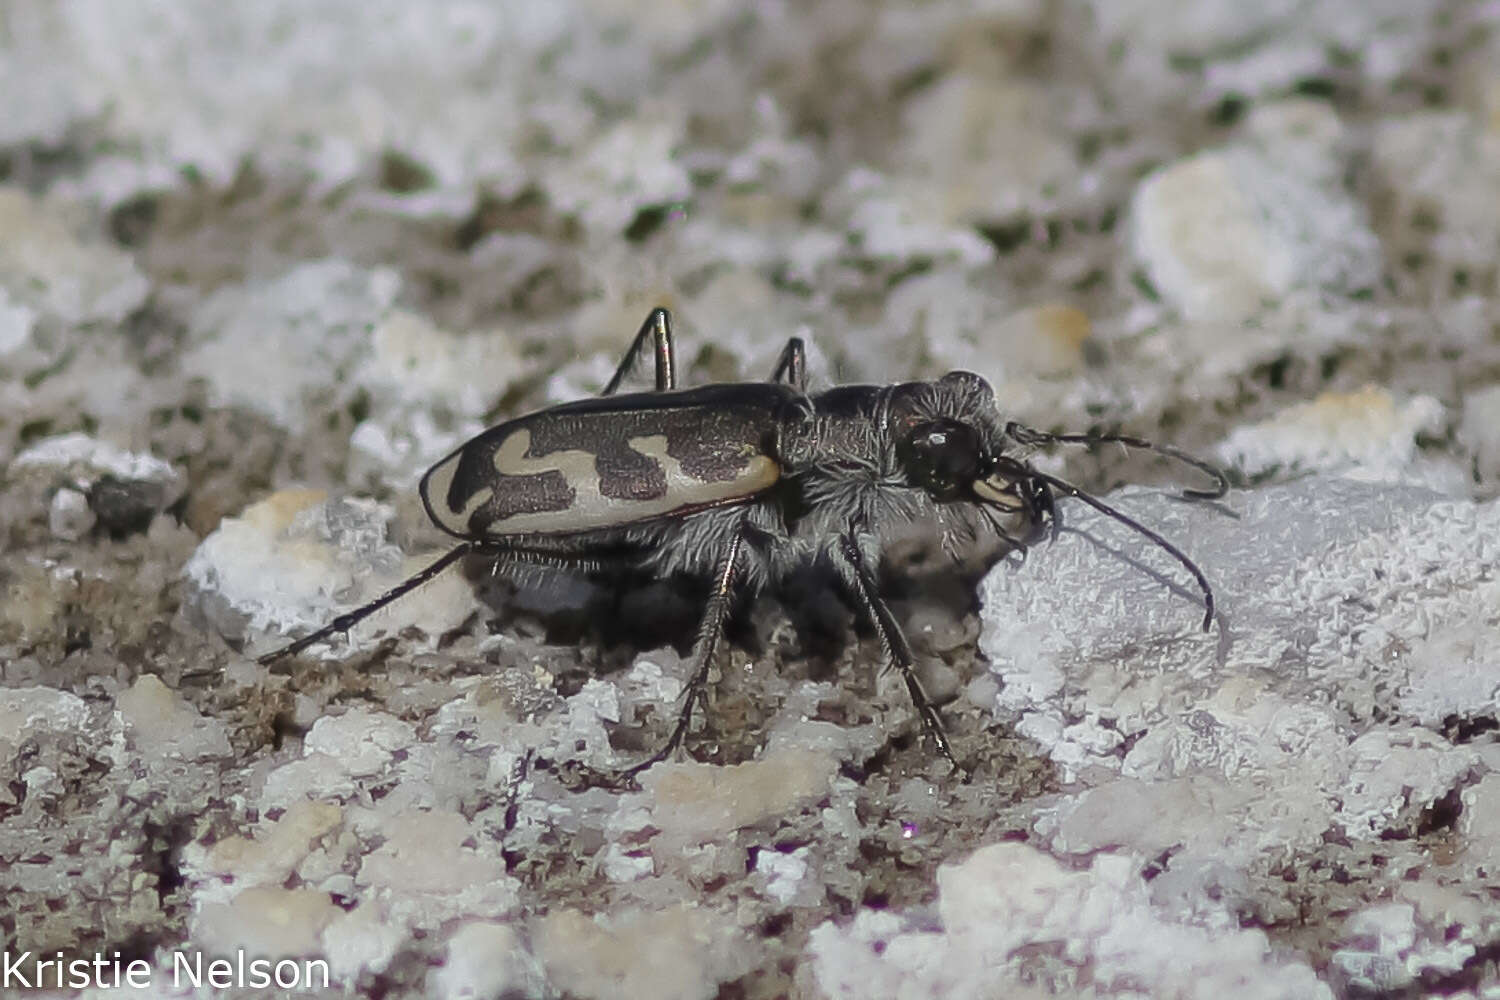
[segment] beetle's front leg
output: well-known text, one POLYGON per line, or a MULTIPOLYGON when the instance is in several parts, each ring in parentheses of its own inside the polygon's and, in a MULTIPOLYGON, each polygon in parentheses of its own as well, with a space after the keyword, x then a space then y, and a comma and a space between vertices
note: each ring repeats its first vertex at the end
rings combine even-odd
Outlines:
POLYGON ((630 347, 622 359, 615 372, 601 393, 602 397, 615 394, 632 369, 648 337, 654 339, 655 375, 655 388, 658 392, 676 389, 675 345, 672 332, 670 314, 665 308, 657 307, 652 310, 635 336, 630 347))
POLYGON ((856 539, 847 532, 840 537, 835 553, 835 560, 846 579, 848 587, 875 628, 892 662, 900 672, 925 730, 941 754, 960 771, 967 770, 955 758, 938 714, 916 675, 914 656, 894 616, 879 595, 876 581, 862 557, 856 539))

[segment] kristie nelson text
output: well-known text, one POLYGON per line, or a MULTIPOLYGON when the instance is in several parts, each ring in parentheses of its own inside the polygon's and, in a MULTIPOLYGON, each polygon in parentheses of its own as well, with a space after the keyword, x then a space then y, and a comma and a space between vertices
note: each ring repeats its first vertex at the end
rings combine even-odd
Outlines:
POLYGON ((233 987, 299 989, 327 988, 330 984, 329 964, 323 959, 271 959, 252 957, 240 950, 228 955, 207 956, 200 952, 182 951, 170 953, 170 964, 158 967, 143 959, 123 960, 120 953, 69 958, 61 951, 49 957, 28 951, 0 953, 0 990, 19 989, 148 988, 159 983, 169 983, 173 987, 233 987))

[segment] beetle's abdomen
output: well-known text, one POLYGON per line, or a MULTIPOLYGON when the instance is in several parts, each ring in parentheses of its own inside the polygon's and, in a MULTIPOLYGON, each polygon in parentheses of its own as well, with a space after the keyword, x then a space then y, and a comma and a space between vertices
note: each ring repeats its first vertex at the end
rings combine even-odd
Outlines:
POLYGON ((775 484, 781 472, 772 448, 782 392, 751 393, 743 386, 714 386, 684 391, 606 397, 558 407, 502 424, 479 435, 429 470, 419 488, 430 517, 442 529, 459 537, 484 539, 527 534, 563 534, 623 526, 694 510, 749 500, 775 484))

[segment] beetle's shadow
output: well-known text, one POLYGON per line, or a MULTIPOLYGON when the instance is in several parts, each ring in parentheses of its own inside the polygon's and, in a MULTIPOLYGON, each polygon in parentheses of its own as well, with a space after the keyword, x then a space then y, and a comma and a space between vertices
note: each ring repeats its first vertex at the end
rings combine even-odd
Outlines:
MULTIPOLYGON (((1144 546, 1135 550, 1128 549, 1123 542, 1095 532, 1093 528, 1080 528, 1061 526, 1056 534, 1072 536, 1090 547, 1103 556, 1131 569, 1142 577, 1155 582, 1167 593, 1201 609, 1204 594, 1189 579, 1185 582, 1179 574, 1147 562, 1142 557, 1142 553, 1152 550, 1144 546)), ((1218 625, 1220 660, 1225 656, 1232 641, 1224 608, 1216 601, 1212 622, 1218 625)), ((1225 507, 1224 511, 1237 519, 1239 515, 1225 507)))
POLYGON ((681 651, 685 644, 691 645, 701 611, 704 584, 687 579, 658 580, 648 574, 616 573, 607 576, 523 567, 521 571, 494 572, 488 560, 479 560, 467 573, 476 596, 491 611, 489 627, 497 631, 515 630, 535 636, 550 645, 598 651, 585 658, 592 672, 607 673, 627 667, 639 652, 671 645, 681 651))
MULTIPOLYGON (((493 573, 490 561, 477 559, 465 569, 478 599, 492 611, 491 629, 529 631, 548 644, 587 650, 584 667, 601 675, 628 668, 639 653, 668 646, 687 658, 693 654, 709 587, 706 580, 683 575, 662 579, 643 573, 580 574, 558 570, 493 573)), ((724 627, 724 641, 758 659, 775 654, 778 664, 798 662, 806 678, 831 680, 848 649, 874 633, 858 613, 831 566, 817 560, 759 593, 741 592, 734 597, 724 627)), ((958 573, 951 559, 900 560, 882 571, 882 596, 897 602, 916 600, 946 608, 956 619, 977 609, 976 583, 983 570, 970 565, 958 573)))
MULTIPOLYGON (((473 580, 477 596, 494 614, 491 628, 530 630, 548 644, 585 649, 588 669, 602 674, 628 668, 639 653, 670 646, 685 658, 694 653, 709 586, 706 580, 685 575, 659 579, 647 574, 580 575, 542 581, 530 576, 520 581, 486 574, 473 580)), ((758 594, 740 593, 732 600, 724 626, 723 641, 760 659, 781 643, 785 625, 790 619, 796 657, 814 660, 813 675, 825 673, 853 638, 849 626, 850 610, 839 594, 834 574, 811 568, 783 584, 758 594)))

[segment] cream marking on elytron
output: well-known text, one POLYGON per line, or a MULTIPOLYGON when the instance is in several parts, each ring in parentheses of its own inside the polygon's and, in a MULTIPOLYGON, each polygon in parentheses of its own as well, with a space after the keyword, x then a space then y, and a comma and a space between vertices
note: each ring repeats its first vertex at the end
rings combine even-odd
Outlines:
MULTIPOLYGON (((703 482, 685 472, 678 461, 667 454, 668 439, 662 434, 629 439, 631 449, 660 463, 668 479, 664 496, 647 500, 627 500, 603 496, 595 454, 582 450, 562 450, 539 456, 527 456, 532 433, 524 428, 506 437, 493 456, 493 465, 502 476, 520 476, 559 471, 576 494, 568 506, 558 511, 524 512, 493 521, 488 527, 489 532, 508 534, 531 533, 549 534, 587 530, 665 515, 687 506, 704 506, 746 495, 774 484, 780 474, 775 462, 762 455, 750 456, 734 477, 718 482, 703 482)), ((454 512, 453 523, 464 531, 469 516, 493 496, 489 488, 472 495, 462 512, 454 512)), ((448 470, 440 479, 434 476, 434 495, 442 496, 454 472, 448 470)))
POLYGON ((455 535, 466 535, 469 530, 469 520, 475 512, 494 497, 493 488, 487 487, 472 492, 461 511, 451 508, 448 499, 453 479, 460 465, 461 456, 455 454, 431 469, 427 475, 429 497, 434 501, 430 510, 431 515, 441 528, 455 535))
MULTIPOLYGON (((627 443, 632 450, 657 462, 666 474, 666 499, 678 498, 667 510, 683 506, 680 497, 695 496, 695 504, 710 504, 768 488, 778 480, 780 473, 777 463, 768 457, 758 453, 747 454, 745 463, 729 477, 721 480, 703 480, 686 471, 679 460, 668 454, 669 439, 664 434, 630 438, 627 443)), ((666 511, 650 511, 649 516, 666 511)))

